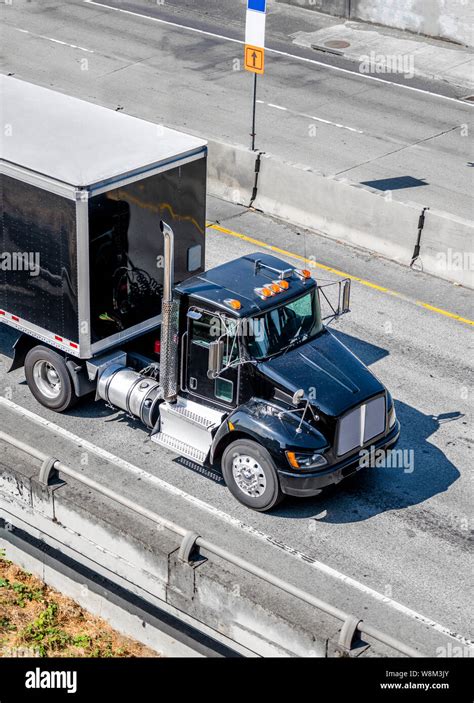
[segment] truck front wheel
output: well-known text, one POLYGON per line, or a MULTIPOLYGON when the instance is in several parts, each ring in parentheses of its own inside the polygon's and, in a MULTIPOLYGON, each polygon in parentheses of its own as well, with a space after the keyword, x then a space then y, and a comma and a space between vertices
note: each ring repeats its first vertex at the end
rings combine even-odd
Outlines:
POLYGON ((222 471, 227 486, 237 500, 247 506, 257 511, 264 512, 270 510, 280 502, 283 498, 274 462, 266 449, 254 441, 241 439, 231 443, 224 452, 222 459, 222 471))
POLYGON ((26 379, 31 392, 40 404, 56 412, 64 412, 76 403, 77 399, 69 372, 64 358, 49 348, 42 346, 36 346, 27 353, 24 366, 26 379))

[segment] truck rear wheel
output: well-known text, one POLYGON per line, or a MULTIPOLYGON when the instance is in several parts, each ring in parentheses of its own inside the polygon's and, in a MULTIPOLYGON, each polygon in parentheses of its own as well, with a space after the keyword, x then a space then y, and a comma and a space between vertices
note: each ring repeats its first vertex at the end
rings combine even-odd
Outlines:
POLYGON ((71 378, 64 358, 49 348, 42 346, 37 346, 29 351, 25 359, 25 374, 28 385, 32 394, 41 405, 57 412, 64 412, 74 405, 78 399, 75 393, 71 378))
POLYGON ((274 462, 266 449, 254 441, 241 439, 234 442, 227 447, 222 458, 222 471, 227 487, 237 500, 247 506, 257 511, 264 512, 270 510, 280 502, 283 498, 274 462))

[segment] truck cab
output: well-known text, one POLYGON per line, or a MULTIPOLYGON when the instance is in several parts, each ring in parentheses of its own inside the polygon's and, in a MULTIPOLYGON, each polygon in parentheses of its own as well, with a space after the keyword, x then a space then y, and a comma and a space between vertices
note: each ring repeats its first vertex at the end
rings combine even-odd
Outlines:
MULTIPOLYGON (((258 511, 270 510, 287 495, 304 497, 317 495, 326 486, 337 483, 360 468, 361 452, 370 448, 387 449, 396 443, 400 430, 390 394, 368 369, 325 327, 321 312, 321 291, 309 271, 295 269, 274 256, 255 252, 190 278, 175 288, 178 309, 177 360, 178 375, 172 396, 160 406, 160 417, 152 439, 200 464, 219 464, 228 488, 239 501, 258 511)), ((337 316, 349 307, 347 296, 343 308, 333 310, 337 316)))

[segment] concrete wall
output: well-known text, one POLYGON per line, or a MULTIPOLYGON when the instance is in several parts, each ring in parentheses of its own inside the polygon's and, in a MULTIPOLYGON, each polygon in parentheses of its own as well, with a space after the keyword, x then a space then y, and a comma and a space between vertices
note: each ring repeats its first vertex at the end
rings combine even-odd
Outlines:
POLYGON ((310 9, 323 13, 343 17, 349 16, 349 12, 351 0, 277 0, 277 2, 283 2, 301 7, 303 8, 310 9))
POLYGON ((231 145, 213 140, 208 140, 208 189, 212 194, 216 194, 224 200, 240 204, 244 203, 249 204, 251 199, 255 180, 255 174, 256 154, 249 149, 239 146, 231 145))
POLYGON ((473 38, 474 30, 474 3, 464 0, 351 0, 351 17, 388 26, 454 41, 470 46, 474 44, 473 38))
POLYGON ((474 3, 468 0, 335 0, 279 0, 277 1, 352 19, 356 19, 449 40, 470 46, 474 46, 474 3))
POLYGON ((424 271, 455 282, 470 288, 474 288, 474 223, 437 210, 433 209, 426 212, 425 226, 422 233, 421 262, 424 271))
POLYGON ((417 225, 420 208, 384 198, 384 193, 352 184, 346 180, 325 177, 317 172, 280 161, 268 155, 264 155, 261 164, 258 192, 254 205, 265 212, 301 226, 315 229, 336 239, 377 252, 400 263, 409 265, 417 235, 417 225))

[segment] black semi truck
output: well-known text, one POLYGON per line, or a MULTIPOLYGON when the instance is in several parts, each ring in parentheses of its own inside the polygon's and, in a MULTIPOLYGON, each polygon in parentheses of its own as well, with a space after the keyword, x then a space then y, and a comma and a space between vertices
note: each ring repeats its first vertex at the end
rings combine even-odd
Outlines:
MULTIPOLYGON (((142 421, 154 442, 197 463, 220 466, 228 488, 239 501, 256 510, 268 511, 286 495, 312 496, 361 468, 361 451, 393 447, 400 431, 391 395, 370 371, 329 330, 322 319, 321 300, 329 301, 328 291, 305 270, 298 269, 267 253, 255 253, 205 271, 206 143, 199 139, 9 77, 0 77, 4 126, 0 171, 1 183, 0 320, 19 331, 10 371, 23 367, 30 390, 41 405, 58 412, 67 411, 80 397, 92 395, 142 421)), ((350 280, 338 282, 337 303, 331 303, 333 318, 349 310, 350 280)))

